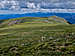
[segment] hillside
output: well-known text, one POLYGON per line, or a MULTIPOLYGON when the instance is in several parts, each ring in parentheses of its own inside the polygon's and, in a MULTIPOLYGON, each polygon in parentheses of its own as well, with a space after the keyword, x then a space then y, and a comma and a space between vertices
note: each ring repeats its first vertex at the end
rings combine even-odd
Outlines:
POLYGON ((5 20, 0 23, 6 25, 2 27, 0 29, 0 56, 74 56, 75 54, 75 25, 71 25, 62 23, 63 22, 67 23, 62 19, 60 20, 61 19, 54 16, 53 17, 45 18, 39 18, 39 20, 36 16, 35 18, 28 17, 13 19, 5 20), (13 21, 17 21, 18 22, 9 25, 8 23, 15 22, 13 21), (51 23, 52 22, 54 23, 51 23))
POLYGON ((0 21, 0 22, 2 26, 8 26, 16 24, 27 23, 34 23, 32 24, 40 23, 38 24, 42 23, 55 24, 68 24, 66 20, 65 19, 54 16, 50 17, 49 18, 47 17, 23 17, 19 18, 9 19, 2 21, 4 20, 0 21))
POLYGON ((63 18, 61 18, 56 16, 52 16, 48 18, 48 20, 49 22, 54 24, 58 23, 63 24, 68 24, 66 20, 63 18))

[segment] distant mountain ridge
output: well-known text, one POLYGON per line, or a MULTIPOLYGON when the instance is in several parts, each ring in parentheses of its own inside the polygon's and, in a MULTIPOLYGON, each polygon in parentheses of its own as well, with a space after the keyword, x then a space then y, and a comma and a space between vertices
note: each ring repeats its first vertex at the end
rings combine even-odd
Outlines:
POLYGON ((37 24, 41 23, 54 24, 68 24, 66 20, 62 18, 56 16, 53 16, 49 17, 26 17, 16 18, 4 20, 1 20, 0 23, 1 26, 9 26, 19 24, 23 24, 21 23, 25 24, 24 23, 34 24, 39 23, 37 24))
POLYGON ((51 13, 47 12, 47 13, 38 12, 36 13, 31 13, 19 14, 0 14, 0 20, 10 19, 14 18, 25 17, 44 17, 57 16, 63 18, 72 24, 75 24, 75 13, 51 13))

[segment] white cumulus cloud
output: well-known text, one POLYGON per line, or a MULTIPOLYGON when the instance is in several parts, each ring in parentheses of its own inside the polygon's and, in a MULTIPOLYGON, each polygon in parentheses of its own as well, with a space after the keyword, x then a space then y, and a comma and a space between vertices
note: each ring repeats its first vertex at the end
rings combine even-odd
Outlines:
POLYGON ((4 9, 6 8, 11 9, 9 8, 19 9, 20 8, 19 3, 18 1, 12 0, 3 0, 5 1, 1 1, 0 4, 0 9, 3 8, 4 9))
POLYGON ((0 9, 3 8, 4 8, 4 6, 1 2, 0 4, 0 9))
POLYGON ((29 8, 36 8, 35 3, 29 3, 28 1, 27 6, 29 8))

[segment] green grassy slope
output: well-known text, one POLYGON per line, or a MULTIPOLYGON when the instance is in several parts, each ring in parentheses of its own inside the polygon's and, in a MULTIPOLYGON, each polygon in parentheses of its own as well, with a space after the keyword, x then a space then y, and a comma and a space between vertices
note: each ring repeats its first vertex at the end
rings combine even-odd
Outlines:
MULTIPOLYGON (((46 20, 48 19, 49 23, 46 21, 45 23, 44 21, 42 22, 35 20, 35 17, 33 21, 30 21, 29 20, 30 20, 28 16, 28 20, 27 18, 28 21, 26 21, 26 18, 25 21, 24 20, 23 18, 23 20, 21 19, 23 21, 25 22, 21 22, 23 23, 20 22, 18 25, 17 23, 12 25, 8 25, 8 21, 9 22, 16 20, 17 20, 17 19, 12 19, 6 20, 1 24, 6 23, 7 23, 6 25, 8 26, 4 26, 3 29, 1 26, 0 31, 0 56, 71 56, 75 55, 75 39, 74 41, 75 37, 75 25, 63 24, 55 23, 54 25, 54 23, 50 23, 52 19, 53 22, 53 19, 47 18, 39 18, 43 20, 47 19, 46 20), (35 22, 36 21, 38 22, 35 22)), ((18 17, 18 20, 20 20, 20 19, 18 17)), ((57 21, 55 20, 54 20, 54 22, 57 21)), ((59 21, 58 19, 57 23, 59 21)), ((55 19, 55 17, 53 18, 55 19)))
POLYGON ((5 20, 0 21, 0 25, 2 25, 0 27, 9 26, 17 24, 26 23, 35 23, 33 24, 40 23, 38 24, 42 23, 44 23, 48 24, 46 23, 51 24, 69 24, 66 22, 67 21, 62 18, 56 17, 57 16, 53 16, 48 18, 47 17, 43 18, 39 17, 27 17, 17 18, 5 20))
POLYGON ((56 16, 52 16, 48 18, 48 20, 49 22, 54 24, 59 23, 64 24, 68 24, 66 20, 63 18, 61 18, 56 16))

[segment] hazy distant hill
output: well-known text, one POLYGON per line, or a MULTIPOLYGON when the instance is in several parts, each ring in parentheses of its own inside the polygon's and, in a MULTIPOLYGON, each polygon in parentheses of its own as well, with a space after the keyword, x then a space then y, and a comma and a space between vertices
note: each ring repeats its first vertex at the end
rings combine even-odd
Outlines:
POLYGON ((24 17, 11 19, 5 20, 1 20, 0 22, 2 26, 8 26, 17 24, 26 23, 34 23, 34 24, 38 23, 42 23, 55 24, 68 24, 66 20, 62 18, 54 16, 50 16, 52 17, 47 18, 49 17, 24 17))
POLYGON ((48 18, 48 20, 49 22, 54 24, 57 23, 68 24, 66 20, 63 18, 61 18, 56 16, 52 16, 48 18))

